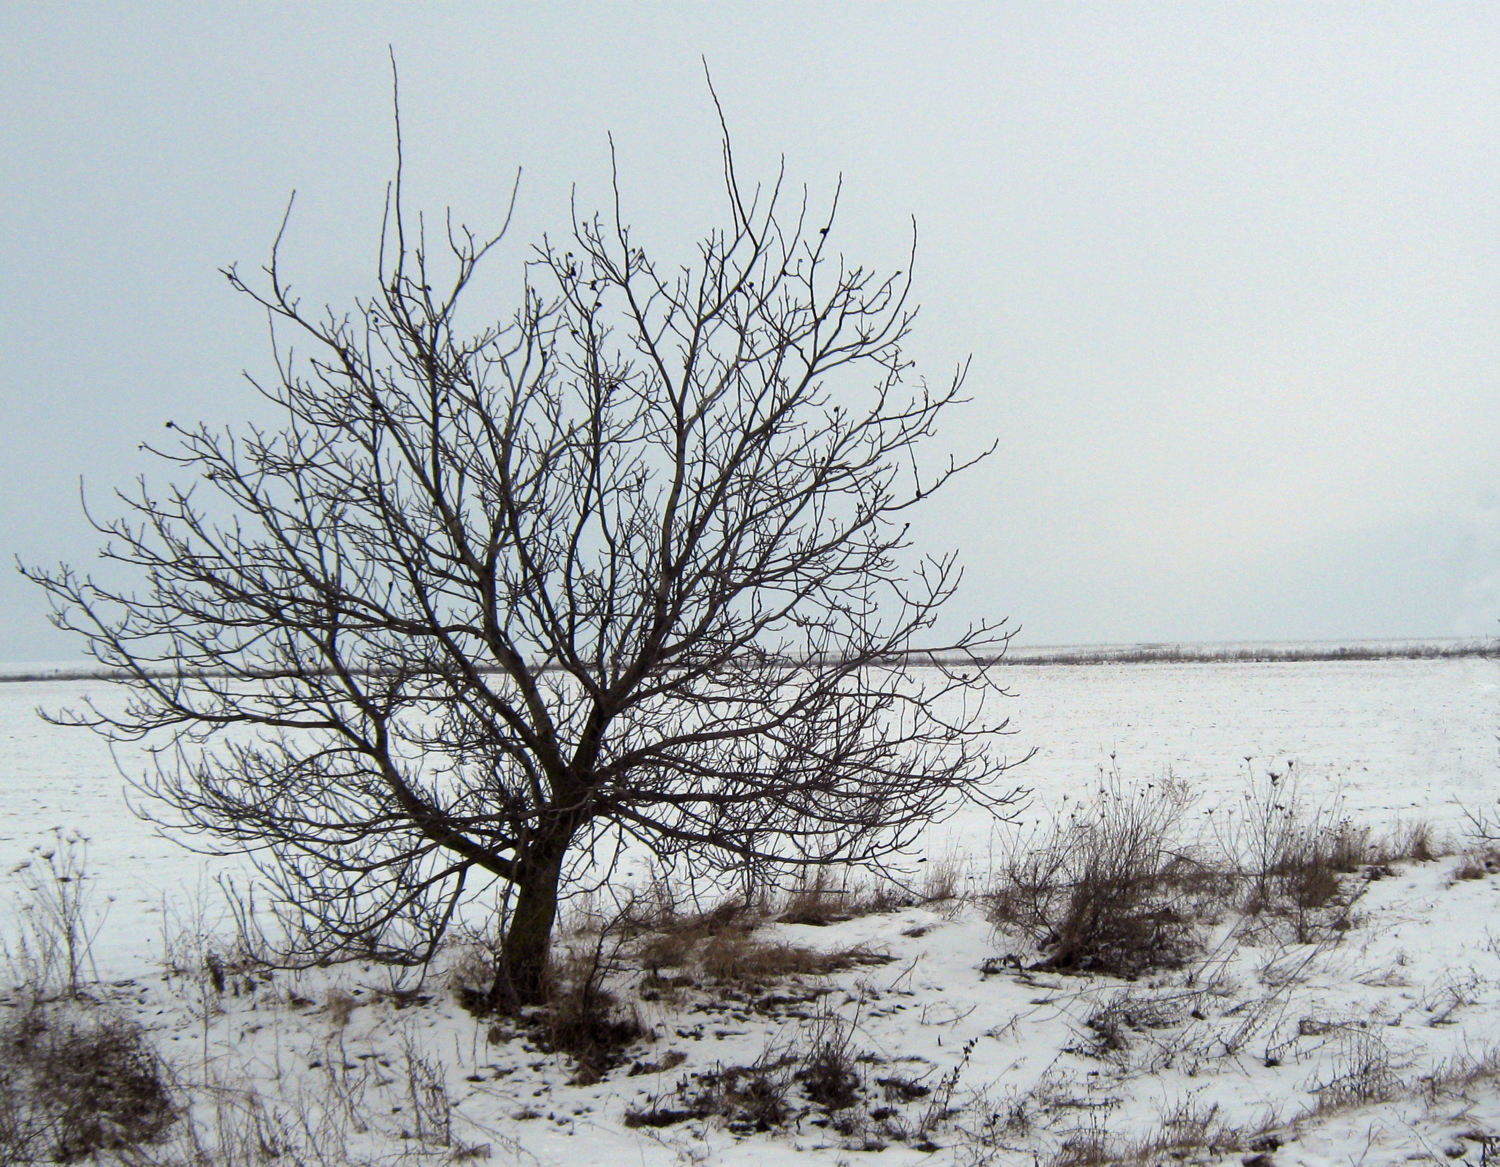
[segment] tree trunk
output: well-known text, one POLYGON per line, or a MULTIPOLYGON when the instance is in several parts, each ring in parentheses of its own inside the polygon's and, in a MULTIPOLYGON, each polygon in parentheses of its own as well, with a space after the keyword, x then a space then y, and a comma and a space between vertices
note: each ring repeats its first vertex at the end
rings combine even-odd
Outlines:
POLYGON ((518 895, 501 947, 501 960, 490 994, 490 1006, 496 1010, 509 1011, 521 1006, 544 1004, 546 1000, 545 977, 552 929, 556 918, 561 867, 567 845, 541 847, 542 856, 532 855, 518 884, 518 895))

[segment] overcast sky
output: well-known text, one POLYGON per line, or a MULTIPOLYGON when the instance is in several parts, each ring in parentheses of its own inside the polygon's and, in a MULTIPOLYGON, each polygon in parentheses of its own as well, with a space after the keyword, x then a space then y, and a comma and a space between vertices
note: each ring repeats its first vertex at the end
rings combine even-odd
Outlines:
MULTIPOLYGON (((214 4, 9 4, 0 45, 0 313, 0 551, 33 563, 90 564, 99 543, 80 513, 79 482, 103 515, 113 488, 154 469, 137 447, 171 420, 240 423, 257 411, 240 371, 267 367, 264 321, 228 288, 217 268, 262 263, 291 190, 298 192, 284 258, 308 299, 344 304, 368 290, 392 147, 388 44, 399 59, 411 202, 483 226, 499 223, 517 167, 523 170, 513 241, 567 230, 571 189, 584 209, 603 203, 613 133, 627 214, 647 248, 679 249, 722 220, 715 121, 699 57, 707 57, 748 177, 770 177, 779 163, 821 203, 845 180, 837 244, 854 261, 897 268, 918 222, 916 359, 934 380, 972 353, 972 398, 941 439, 959 453, 999 436, 1001 452, 920 517, 923 546, 958 548, 968 569, 956 616, 1010 616, 1029 643, 1494 635, 1500 592, 1500 5, 1144 4, 214 4)), ((0 585, 0 661, 67 659, 80 647, 49 628, 37 590, 9 571, 0 585)), ((511 312, 519 245, 483 289, 494 318, 511 312)))

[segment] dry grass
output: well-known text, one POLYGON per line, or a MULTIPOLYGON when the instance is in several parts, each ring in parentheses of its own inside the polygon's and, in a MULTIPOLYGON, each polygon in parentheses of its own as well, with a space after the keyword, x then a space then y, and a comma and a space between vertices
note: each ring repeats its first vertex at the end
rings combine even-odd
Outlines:
MULTIPOLYGON (((768 914, 781 922, 821 927, 868 915, 885 913, 913 906, 924 899, 952 899, 954 894, 953 885, 944 889, 932 883, 930 870, 920 896, 884 878, 870 885, 843 871, 843 879, 836 881, 829 868, 818 868, 814 877, 788 890, 779 907, 770 908, 768 914), (940 894, 929 895, 929 886, 934 887, 940 894)), ((956 868, 952 884, 957 884, 956 868)))
POLYGON ((1417 820, 1409 823, 1398 823, 1379 847, 1378 861, 1384 863, 1405 861, 1412 862, 1432 862, 1451 853, 1451 848, 1439 839, 1430 823, 1424 820, 1417 820))
POLYGON ((769 1051, 751 1065, 724 1067, 685 1076, 667 1097, 653 1099, 648 1106, 628 1109, 624 1119, 626 1128, 665 1127, 692 1119, 719 1117, 733 1134, 764 1132, 783 1126, 791 1116, 789 1100, 797 1058, 784 1052, 769 1051))
POLYGON ((1026 852, 1007 864, 989 898, 989 917, 994 923, 1016 927, 1029 936, 1044 955, 1038 966, 1074 973, 1096 972, 1133 978, 1152 968, 1179 966, 1196 949, 1200 897, 1207 873, 1199 861, 1180 846, 1181 824, 1191 799, 1184 786, 1170 779, 1129 790, 1115 773, 1104 778, 1094 804, 1078 808, 1026 852))
POLYGON ((461 1007, 476 1015, 484 1015, 489 1009, 489 995, 497 973, 499 959, 498 946, 493 939, 476 932, 468 932, 457 937, 444 948, 446 963, 444 978, 448 989, 461 1007))
MULTIPOLYGON (((887 963, 889 956, 859 946, 825 953, 756 934, 769 920, 769 912, 730 904, 696 915, 656 914, 647 922, 638 920, 634 926, 640 930, 632 942, 634 959, 648 975, 643 986, 647 994, 703 982, 756 988, 792 977, 828 975, 858 966, 887 963), (673 969, 684 975, 670 979, 662 974, 673 969)), ((826 904, 827 895, 814 888, 809 894, 826 904)))
POLYGON ((105 915, 94 906, 92 892, 94 875, 88 864, 88 838, 54 827, 51 841, 31 847, 28 857, 9 872, 19 887, 19 930, 13 947, 8 941, 3 946, 3 954, 14 984, 25 986, 35 999, 64 994, 76 998, 86 978, 99 979, 93 956, 93 945, 105 915))
POLYGON ((1285 773, 1269 773, 1263 782, 1252 781, 1235 818, 1232 812, 1220 816, 1214 825, 1225 863, 1244 889, 1238 907, 1245 915, 1298 943, 1324 942, 1351 928, 1353 905, 1363 887, 1347 878, 1363 870, 1372 878, 1385 874, 1387 863, 1436 852, 1430 828, 1419 822, 1382 840, 1344 815, 1339 799, 1323 806, 1311 807, 1301 798, 1296 777, 1290 762, 1285 773))
POLYGON ((1253 877, 1242 909, 1250 916, 1273 916, 1289 923, 1298 943, 1314 942, 1325 937, 1329 931, 1347 931, 1352 897, 1345 896, 1345 877, 1370 864, 1374 850, 1370 831, 1345 819, 1326 825, 1316 821, 1291 833, 1284 848, 1269 868, 1253 877))
POLYGON ((1487 846, 1482 848, 1465 852, 1460 855, 1458 863, 1451 876, 1452 882, 1471 880, 1479 880, 1500 872, 1500 851, 1487 846))
MULTIPOLYGON (((1207 843, 1185 837, 1189 792, 1173 779, 1127 787, 1116 771, 1103 776, 1095 797, 1036 837, 1019 842, 985 900, 990 921, 1026 935, 1041 956, 1032 967, 1072 973, 1102 973, 1132 979, 1154 969, 1179 967, 1198 949, 1204 927, 1232 914, 1243 915, 1242 933, 1269 932, 1278 939, 1306 943, 1335 941, 1355 923, 1353 907, 1369 881, 1388 875, 1391 862, 1428 862, 1444 852, 1428 823, 1404 825, 1383 839, 1343 815, 1338 804, 1312 809, 1299 798, 1290 771, 1251 785, 1240 806, 1208 815, 1207 843)), ((1481 852, 1458 869, 1454 878, 1476 878, 1500 868, 1500 850, 1481 852)))
MULTIPOLYGON (((797 1044, 772 1046, 752 1065, 723 1067, 684 1075, 668 1093, 651 1100, 649 1105, 628 1110, 624 1122, 629 1128, 669 1126, 690 1119, 717 1117, 734 1133, 764 1132, 806 1118, 810 1110, 824 1114, 811 1120, 814 1126, 831 1126, 845 1136, 868 1128, 872 1120, 865 1112, 850 1113, 863 1102, 863 1085, 852 1040, 853 1024, 831 1011, 819 1013, 797 1044)), ((894 1113, 886 1106, 884 1116, 894 1113)))
POLYGON ((920 889, 921 893, 919 902, 949 918, 956 918, 969 899, 971 876, 966 858, 959 854, 951 852, 936 857, 923 868, 920 889))
POLYGON ((342 1029, 347 1026, 355 1010, 360 1004, 359 1000, 343 988, 334 988, 328 992, 325 998, 324 1011, 330 1025, 335 1029, 342 1029))
MULTIPOLYGON (((625 1060, 625 1051, 648 1033, 633 1009, 623 1005, 604 985, 605 975, 614 964, 625 938, 617 932, 605 926, 592 934, 576 929, 569 943, 554 950, 547 974, 547 1004, 514 1018, 520 1030, 527 1031, 540 1048, 569 1056, 574 1062, 573 1084, 590 1085, 625 1060)), ((448 986, 460 1005, 480 1018, 491 1014, 489 991, 497 972, 498 946, 488 937, 470 934, 454 945, 446 974, 448 986)))
POLYGON ((1344 1026, 1335 1031, 1340 1047, 1326 1079, 1312 1085, 1317 1101, 1310 1113, 1320 1115, 1388 1100, 1407 1091, 1393 1065, 1391 1052, 1379 1033, 1372 1030, 1344 1026))
POLYGON ((791 889, 780 908, 777 918, 782 922, 820 927, 849 920, 857 915, 859 888, 833 886, 832 879, 825 870, 819 870, 814 880, 791 889))
POLYGON ((765 921, 761 913, 731 903, 701 914, 655 914, 648 919, 631 922, 636 960, 653 976, 663 969, 685 969, 694 965, 703 949, 711 945, 731 943, 733 938, 746 938, 765 921))
POLYGON ((808 976, 825 976, 859 966, 888 963, 889 956, 859 946, 828 952, 819 952, 797 945, 771 940, 763 940, 751 934, 726 933, 709 939, 698 955, 698 966, 706 976, 722 984, 731 982, 743 985, 763 985, 791 977, 808 976))
POLYGON ((1136 1139, 1117 1139, 1101 1129, 1080 1132, 1066 1139, 1050 1161, 1050 1167, 1104 1167, 1117 1164, 1129 1167, 1223 1156, 1248 1149, 1262 1154, 1280 1143, 1262 1136, 1252 1136, 1221 1122, 1216 1105, 1201 1107, 1185 1102, 1164 1115, 1154 1131, 1136 1139))
POLYGON ((823 1010, 814 1022, 809 1048, 796 1075, 809 1102, 828 1111, 841 1111, 852 1107, 859 1099, 861 1080, 856 1068, 855 1053, 852 1043, 853 1027, 835 1012, 823 1010))
POLYGON ((17 1163, 40 1161, 71 1163, 105 1152, 116 1152, 161 1141, 179 1117, 167 1085, 164 1067, 136 1022, 82 1004, 71 1007, 33 1005, 20 1008, 0 1032, 0 1162, 17 1163))
POLYGON ((575 1065, 573 1084, 589 1085, 599 1081, 608 1071, 625 1061, 625 1050, 648 1034, 633 1008, 624 1007, 603 985, 604 974, 613 960, 604 954, 609 933, 601 932, 592 945, 571 949, 554 959, 548 973, 549 1005, 533 1019, 534 1033, 541 1048, 570 1055, 575 1065))

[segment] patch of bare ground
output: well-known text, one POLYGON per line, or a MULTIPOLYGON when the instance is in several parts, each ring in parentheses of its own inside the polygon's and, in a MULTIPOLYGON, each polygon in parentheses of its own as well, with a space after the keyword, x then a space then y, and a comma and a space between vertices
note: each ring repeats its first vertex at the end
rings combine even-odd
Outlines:
POLYGON ((793 1039, 769 1046, 754 1063, 721 1065, 683 1074, 672 1086, 627 1111, 624 1124, 631 1129, 670 1127, 689 1120, 711 1120, 740 1135, 791 1129, 822 1130, 845 1150, 878 1151, 893 1143, 903 1143, 923 1152, 939 1149, 929 1136, 957 1111, 950 1107, 958 1080, 957 1070, 935 1086, 882 1068, 883 1058, 857 1050, 855 1021, 825 1006, 793 1039))

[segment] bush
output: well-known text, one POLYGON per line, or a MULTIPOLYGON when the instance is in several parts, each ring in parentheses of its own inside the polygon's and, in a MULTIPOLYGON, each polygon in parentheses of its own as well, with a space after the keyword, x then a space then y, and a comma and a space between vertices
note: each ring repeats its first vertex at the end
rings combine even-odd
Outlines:
POLYGON ((536 1031, 542 1048, 570 1055, 576 1065, 572 1082, 577 1085, 589 1085, 599 1081, 606 1073, 624 1060, 623 1051, 647 1033, 634 1013, 620 1008, 615 997, 600 985, 597 970, 582 973, 553 989, 552 999, 544 1014, 545 1021, 536 1031))
POLYGON ((1128 789, 1115 771, 1104 777, 1094 805, 1075 809, 1023 856, 1008 863, 988 901, 991 922, 1021 928, 1046 956, 1036 966, 1067 972, 1098 972, 1132 978, 1154 967, 1178 967, 1197 946, 1196 895, 1213 876, 1180 845, 1181 824, 1192 799, 1185 785, 1172 779, 1128 789))
MULTIPOLYGON (((623 1008, 602 981, 623 940, 616 920, 599 926, 592 936, 581 934, 583 942, 551 955, 545 980, 546 1004, 529 1008, 516 1018, 520 1029, 528 1032, 541 1049, 568 1055, 574 1062, 573 1084, 592 1085, 624 1060, 624 1051, 647 1033, 633 1010, 623 1008)), ((496 1004, 488 989, 499 965, 498 945, 489 937, 473 933, 455 945, 455 954, 447 971, 449 986, 459 1004, 478 1018, 494 1014, 496 1004)))
POLYGON ((809 1102, 830 1111, 846 1110, 857 1102, 861 1083, 855 1064, 851 1026, 835 1013, 824 1009, 815 1021, 810 1047, 796 1075, 809 1102))
POLYGON ((101 1151, 113 1151, 161 1141, 178 1116, 165 1082, 163 1065, 137 1023, 122 1017, 36 1004, 23 1009, 0 1032, 0 1162, 13 1163, 36 1161, 75 1162, 101 1151))
POLYGON ((1343 878, 1380 859, 1408 856, 1392 853, 1404 846, 1416 855, 1430 852, 1430 837, 1420 830, 1383 848, 1377 847, 1370 829, 1352 823, 1336 799, 1329 805, 1311 808, 1302 799, 1291 762, 1284 774, 1269 773, 1264 783, 1253 782, 1245 795, 1239 819, 1223 815, 1215 826, 1225 858, 1246 889, 1240 906, 1249 916, 1266 916, 1289 923, 1296 942, 1309 942, 1323 938, 1330 932, 1347 930, 1349 904, 1343 878))

